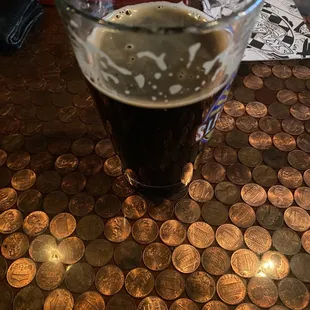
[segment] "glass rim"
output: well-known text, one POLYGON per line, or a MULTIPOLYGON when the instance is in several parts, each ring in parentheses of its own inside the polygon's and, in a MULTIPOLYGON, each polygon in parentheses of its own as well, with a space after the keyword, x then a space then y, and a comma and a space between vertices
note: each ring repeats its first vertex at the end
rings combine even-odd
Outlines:
POLYGON ((56 3, 63 4, 67 5, 66 9, 78 14, 85 18, 91 20, 99 25, 117 30, 124 30, 136 32, 140 32, 156 34, 157 33, 170 34, 185 33, 183 32, 196 33, 207 32, 215 28, 219 28, 226 25, 232 25, 236 21, 246 16, 256 9, 258 6, 264 2, 264 0, 250 0, 248 4, 243 8, 232 13, 231 15, 222 17, 222 18, 215 20, 211 20, 206 22, 202 25, 197 26, 175 27, 163 27, 133 26, 111 22, 94 16, 93 15, 75 7, 67 0, 56 0, 56 3))

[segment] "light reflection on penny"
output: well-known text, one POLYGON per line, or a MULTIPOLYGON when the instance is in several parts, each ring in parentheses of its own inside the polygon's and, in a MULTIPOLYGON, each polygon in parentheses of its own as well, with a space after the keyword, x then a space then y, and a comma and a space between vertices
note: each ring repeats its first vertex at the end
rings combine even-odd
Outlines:
POLYGON ((13 260, 17 259, 21 257, 28 251, 29 247, 29 242, 28 238, 25 234, 18 232, 14 232, 16 233, 11 234, 5 239, 4 240, 1 245, 1 253, 6 259, 13 260))
POLYGON ((152 243, 147 246, 144 250, 143 255, 143 261, 146 266, 151 270, 156 271, 160 271, 167 268, 169 265, 171 261, 171 252, 170 250, 165 244, 161 243, 152 243))
POLYGON ((114 295, 120 291, 124 284, 124 276, 122 271, 117 266, 111 265, 107 265, 103 267, 97 272, 95 281, 95 285, 97 289, 101 294, 109 296, 114 295))
POLYGON ((145 297, 153 290, 154 286, 154 278, 152 274, 147 269, 141 268, 137 268, 132 270, 127 274, 125 281, 125 287, 128 293, 132 296, 137 298, 141 298, 145 297))
POLYGON ((58 250, 61 262, 70 265, 76 263, 82 258, 85 252, 85 247, 83 241, 77 237, 70 237, 63 240, 62 240, 58 246, 58 250))
POLYGON ((34 185, 36 180, 36 176, 35 172, 29 169, 25 169, 19 171, 14 174, 11 181, 12 187, 16 190, 22 191, 26 190, 30 188, 34 185))
POLYGON ((130 219, 137 219, 142 217, 147 211, 147 201, 142 197, 138 195, 133 195, 128 197, 127 197, 122 204, 122 211, 125 217, 129 218, 130 219))
POLYGON ((296 207, 292 206, 285 210, 284 215, 284 220, 287 225, 287 226, 296 231, 301 232, 308 230, 310 226, 310 217, 308 213, 303 209, 299 207, 296 207))
POLYGON ((221 247, 225 249, 230 251, 234 251, 240 248, 243 244, 243 237, 242 233, 238 227, 234 225, 230 224, 224 224, 219 227, 216 231, 216 240, 221 247))
POLYGON ((24 219, 23 228, 24 232, 29 236, 36 236, 43 233, 48 227, 49 223, 49 219, 46 213, 41 211, 35 211, 31 213, 24 219))
POLYGON ((261 260, 261 270, 268 278, 276 280, 279 280, 284 278, 287 277, 290 271, 290 268, 288 260, 284 255, 279 252, 275 251, 267 251, 262 255, 261 260))
POLYGON ((181 244, 185 240, 186 236, 186 229, 184 225, 180 222, 176 220, 168 220, 161 225, 160 230, 160 237, 163 242, 169 246, 177 246, 181 244))
POLYGON ((121 242, 125 240, 129 237, 131 230, 131 226, 127 219, 123 217, 115 217, 113 218, 108 220, 104 228, 104 234, 107 239, 112 242, 117 242, 117 243, 121 242))
POLYGON ((63 174, 67 174, 73 172, 78 166, 78 158, 72 154, 63 154, 56 159, 55 164, 55 169, 58 173, 63 174))
POLYGON ((38 236, 31 242, 29 250, 29 256, 36 262, 45 262, 51 260, 51 259, 59 257, 59 253, 57 247, 56 240, 53 236, 49 235, 41 235, 39 236, 38 236))
POLYGON ((260 261, 258 257, 255 253, 250 250, 246 249, 239 249, 232 254, 231 259, 231 265, 234 272, 240 276, 245 278, 249 278, 253 277, 257 275, 260 267, 260 261))
POLYGON ((259 226, 253 226, 251 227, 250 227, 245 231, 244 236, 245 243, 248 247, 250 249, 254 252, 258 254, 261 254, 267 251, 271 248, 272 242, 271 237, 268 231, 265 229, 259 226))
POLYGON ((149 296, 145 298, 139 303, 137 310, 168 310, 168 308, 166 304, 161 298, 154 296, 149 296))

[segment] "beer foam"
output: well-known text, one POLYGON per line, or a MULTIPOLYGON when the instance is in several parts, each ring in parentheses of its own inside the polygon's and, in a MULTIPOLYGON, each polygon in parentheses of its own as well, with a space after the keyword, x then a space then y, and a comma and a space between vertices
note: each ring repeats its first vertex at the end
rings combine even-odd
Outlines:
MULTIPOLYGON (((199 101, 211 96, 225 86, 239 61, 234 59, 234 52, 230 50, 232 37, 231 32, 224 29, 207 33, 192 33, 188 32, 173 34, 137 32, 131 30, 116 30, 102 25, 98 25, 92 29, 85 41, 75 34, 75 27, 69 30, 73 38, 79 44, 74 44, 77 59, 86 78, 93 86, 103 93, 119 101, 136 106, 159 108, 178 107, 199 101)), ((208 19, 204 13, 187 6, 183 3, 172 3, 161 1, 132 5, 112 12, 103 19, 107 21, 129 26, 170 27, 184 27, 205 24, 208 19)))

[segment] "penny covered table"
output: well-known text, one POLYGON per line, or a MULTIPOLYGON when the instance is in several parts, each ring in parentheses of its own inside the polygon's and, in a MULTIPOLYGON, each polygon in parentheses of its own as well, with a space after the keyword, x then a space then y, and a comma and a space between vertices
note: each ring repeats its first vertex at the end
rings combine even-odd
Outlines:
POLYGON ((310 62, 305 60, 242 64, 211 141, 196 158, 194 165, 194 177, 185 196, 173 197, 158 205, 148 201, 135 192, 122 175, 122 165, 102 124, 78 66, 56 10, 48 7, 41 26, 30 35, 22 50, 13 56, 0 58, 0 222, 1 244, 0 271, 0 310, 35 310, 105 309, 112 310, 156 309, 219 310, 231 309, 246 310, 265 308, 274 309, 306 309, 309 303, 310 260, 310 62))

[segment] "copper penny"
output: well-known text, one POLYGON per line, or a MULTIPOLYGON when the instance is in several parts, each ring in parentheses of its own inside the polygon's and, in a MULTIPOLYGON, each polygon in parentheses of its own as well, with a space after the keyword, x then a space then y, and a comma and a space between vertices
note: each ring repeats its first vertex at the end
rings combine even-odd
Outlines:
POLYGON ((267 165, 273 168, 279 169, 283 167, 288 165, 287 160, 287 153, 283 152, 272 146, 269 149, 264 151, 263 154, 263 160, 265 163, 267 165))
POLYGON ((158 294, 158 295, 167 300, 173 300, 179 297, 183 292, 185 288, 185 281, 182 276, 181 274, 174 270, 170 269, 160 272, 156 278, 155 284, 155 288, 158 294))
POLYGON ((122 174, 122 163, 119 157, 119 156, 116 155, 105 160, 103 167, 105 173, 110 176, 114 177, 119 176, 122 174))
POLYGON ((17 199, 17 194, 15 190, 11 188, 1 188, 0 191, 0 211, 4 211, 12 207, 16 203, 17 199))
POLYGON ((59 308, 59 310, 72 310, 74 305, 74 301, 73 297, 69 291, 64 289, 56 289, 49 293, 44 302, 44 310, 51 310, 59 308))
POLYGON ((288 255, 293 255, 300 251, 301 245, 301 241, 297 233, 290 229, 285 227, 281 227, 274 232, 272 236, 272 241, 273 245, 277 250, 283 254, 288 255))
POLYGON ((241 190, 241 196, 244 201, 245 202, 249 205, 255 207, 259 206, 265 203, 267 199, 267 195, 265 191, 260 185, 254 183, 250 183, 245 185, 244 185, 241 190))
POLYGON ((147 201, 142 197, 138 195, 134 195, 127 197, 122 204, 122 211, 125 217, 129 218, 130 219, 136 219, 140 218, 146 213, 147 209, 147 201))
POLYGON ((106 223, 104 229, 104 234, 107 239, 112 242, 119 243, 127 239, 129 236, 131 232, 131 226, 129 222, 126 218, 122 217, 116 217, 109 219, 106 223))
POLYGON ((297 279, 293 278, 286 278, 282 280, 278 283, 279 297, 280 299, 284 305, 291 309, 304 309, 309 303, 310 295, 309 297, 309 292, 307 288, 302 282, 297 279))
POLYGON ((79 156, 86 156, 90 154, 91 154, 94 149, 94 142, 88 138, 87 137, 83 137, 76 140, 72 143, 71 150, 74 155, 79 156))
POLYGON ((74 155, 70 153, 68 154, 64 154, 58 157, 55 162, 55 169, 58 173, 63 174, 67 174, 74 171, 78 166, 78 158, 74 155))
POLYGON ((60 186, 61 178, 59 174, 57 172, 53 171, 46 171, 44 172, 38 176, 36 183, 36 187, 40 192, 45 193, 49 193, 55 191, 60 186))
POLYGON ((152 274, 147 270, 143 268, 138 268, 131 270, 127 275, 125 281, 125 287, 128 293, 132 296, 138 298, 142 298, 146 296, 153 290, 154 286, 154 279, 152 274))
POLYGON ((240 248, 243 244, 243 237, 242 233, 238 227, 234 225, 230 224, 222 224, 216 231, 216 240, 219 245, 223 248, 230 251, 234 251, 240 248))
POLYGON ((234 100, 230 100, 225 103, 224 108, 225 113, 231 116, 235 117, 239 117, 243 115, 245 111, 245 107, 241 102, 234 100))
POLYGON ((3 281, 0 285, 0 308, 4 310, 8 310, 11 309, 11 305, 13 301, 13 293, 12 289, 9 285, 4 282, 3 281))
POLYGON ((264 64, 258 63, 260 64, 255 64, 252 68, 253 73, 257 76, 262 77, 267 77, 271 74, 271 70, 270 67, 264 64))
POLYGON ((86 292, 85 292, 78 297, 75 303, 74 309, 83 309, 87 310, 96 309, 100 309, 104 310, 105 308, 105 303, 103 298, 98 292, 92 291, 88 291, 86 292))
POLYGON ((69 236, 75 231, 76 225, 76 221, 74 217, 71 214, 67 213, 60 213, 53 218, 50 223, 50 231, 53 236, 57 239, 63 239, 69 236))
POLYGON ((290 262, 291 270, 292 272, 295 276, 297 278, 301 281, 306 283, 310 283, 310 273, 308 268, 310 261, 310 255, 305 253, 298 253, 293 256, 290 262))
POLYGON ((278 64, 272 68, 272 71, 275 76, 279 78, 284 79, 288 78, 292 76, 292 72, 290 68, 291 67, 289 67, 285 65, 278 64))
POLYGON ((20 150, 24 144, 24 140, 25 140, 24 136, 23 136, 19 134, 15 133, 13 134, 5 135, 2 139, 2 147, 5 151, 10 152, 14 152, 20 150))
POLYGON ((21 288, 31 283, 34 278, 36 274, 36 266, 34 262, 30 259, 26 258, 21 258, 16 260, 9 266, 7 274, 7 280, 10 285, 15 288, 21 288))
POLYGON ((310 118, 310 107, 307 106, 299 103, 297 103, 292 106, 291 105, 290 111, 291 115, 295 118, 302 121, 309 120, 310 118))
POLYGON ((213 275, 222 275, 226 273, 230 267, 230 258, 225 250, 221 248, 217 247, 208 247, 203 253, 201 257, 201 262, 204 269, 209 273, 213 275))
POLYGON ((234 183, 226 182, 222 182, 218 184, 217 184, 215 188, 215 195, 217 199, 221 202, 225 204, 233 204, 237 202, 239 200, 240 196, 240 192, 236 185, 232 184, 234 183))
POLYGON ((239 150, 238 154, 238 158, 240 162, 244 165, 248 167, 254 167, 258 165, 262 162, 262 156, 260 152, 256 149, 251 147, 246 147, 239 150))
POLYGON ((216 287, 217 292, 220 298, 227 304, 234 305, 238 304, 243 301, 246 295, 246 287, 244 283, 237 275, 231 274, 226 274, 222 276, 221 276, 218 281, 216 287))
POLYGON ((171 306, 170 305, 170 310, 180 310, 184 309, 191 310, 197 310, 199 309, 197 305, 191 300, 186 298, 180 298, 173 302, 171 306))
POLYGON ((48 227, 49 225, 49 218, 45 212, 39 211, 35 211, 31 213, 24 219, 23 225, 23 229, 25 233, 29 236, 36 236, 43 233, 48 227))
MULTIPOLYGON (((136 305, 134 300, 127 294, 118 294, 111 297, 108 302, 107 305, 106 309, 109 310, 121 310, 127 308, 125 309, 132 310, 136 310, 136 305)), ((99 308, 102 309, 102 308, 103 307, 99 308)))
MULTIPOLYGON (((270 310, 288 310, 288 308, 284 306, 280 305, 276 305, 272 307, 271 306, 270 310)), ((306 308, 307 310, 309 309, 307 308, 306 308)))
POLYGON ((289 90, 283 89, 277 92, 277 97, 278 101, 286 105, 292 105, 296 103, 298 99, 296 94, 293 91, 289 90))
POLYGON ((296 65, 292 70, 293 75, 297 78, 300 79, 306 79, 304 80, 310 79, 310 69, 308 67, 300 65, 296 65))
POLYGON ((85 251, 85 247, 83 242, 80 238, 76 237, 70 237, 61 241, 59 245, 58 246, 58 250, 61 262, 69 265, 77 263, 84 255, 85 251))
POLYGON ((16 190, 22 191, 26 190, 30 188, 34 185, 36 180, 36 176, 35 172, 29 169, 25 169, 19 171, 14 174, 11 181, 12 187, 16 190))
POLYGON ((70 266, 70 268, 67 268, 65 276, 65 283, 67 287, 71 292, 76 293, 82 293, 88 290, 89 290, 93 283, 95 278, 94 270, 93 269, 89 264, 85 263, 77 263, 75 264, 70 266))
MULTIPOLYGON (((41 173, 52 168, 54 161, 53 157, 50 153, 46 152, 40 152, 36 154, 35 153, 32 157, 31 155, 30 168, 37 173, 41 173)), ((41 177, 39 175, 38 179, 41 177)), ((57 174, 56 174, 57 176, 59 175, 57 174)), ((41 182, 43 181, 42 179, 41 182)), ((38 180, 37 182, 38 185, 38 180)))
POLYGON ((155 221, 151 219, 147 218, 143 218, 138 220, 133 224, 132 231, 132 235, 133 237, 138 243, 143 244, 148 244, 152 242, 157 238, 158 234, 158 227, 155 221))
POLYGON ((246 133, 251 133, 257 130, 258 128, 258 121, 253 117, 249 115, 243 115, 245 116, 238 117, 236 121, 236 127, 244 133, 239 132, 238 134, 239 138, 242 138, 241 144, 232 137, 230 137, 231 141, 226 141, 226 143, 235 148, 239 148, 247 146, 242 144, 247 144, 246 139, 247 135, 243 134, 246 133))
POLYGON ((92 196, 82 192, 75 195, 70 199, 69 204, 69 209, 72 214, 76 216, 84 216, 91 212, 93 210, 95 203, 94 199, 92 196))
POLYGON ((212 277, 205 272, 201 271, 197 271, 191 274, 190 274, 186 281, 186 291, 188 296, 194 301, 200 303, 204 303, 212 299, 215 293, 215 283, 212 277))
POLYGON ((249 76, 244 77, 243 82, 246 87, 250 89, 256 90, 262 88, 263 86, 263 80, 259 77, 255 75, 251 74, 247 75, 249 76))
MULTIPOLYGON (((140 246, 136 242, 129 240, 130 241, 125 241, 121 243, 115 248, 114 255, 114 260, 115 262, 120 268, 125 269, 132 269, 137 267, 140 265, 142 258, 142 250, 140 246)), ((113 252, 113 247, 112 250, 113 252)))
POLYGON ((30 258, 34 260, 36 262, 44 262, 49 261, 59 256, 58 250, 55 238, 53 236, 49 235, 41 235, 39 236, 38 236, 31 242, 29 250, 29 254, 30 258))
POLYGON ((233 117, 230 116, 225 113, 222 113, 218 119, 216 123, 216 127, 214 127, 218 130, 225 132, 232 130, 235 126, 235 122, 233 117))
POLYGON ((275 206, 279 208, 288 208, 293 202, 293 195, 291 191, 287 188, 285 186, 279 185, 275 185, 268 189, 268 200, 275 206))
POLYGON ((265 150, 269 148, 271 146, 272 142, 272 141, 269 135, 264 132, 258 131, 254 132, 252 132, 249 137, 249 141, 251 145, 255 148, 259 150, 265 150))
POLYGON ((219 183, 225 180, 226 174, 225 168, 220 164, 216 162, 212 161, 209 162, 204 164, 201 170, 201 173, 204 179, 209 182, 212 183, 219 183))
POLYGON ((214 195, 214 191, 212 187, 209 182, 199 179, 201 180, 196 180, 192 182, 189 186, 189 194, 193 200, 197 201, 198 202, 205 202, 212 199, 213 195, 214 195))
POLYGON ((266 204, 258 208, 256 212, 256 218, 259 224, 265 228, 271 230, 275 230, 283 225, 283 215, 279 210, 279 209, 271 205, 266 204))
POLYGON ((241 228, 247 228, 253 225, 255 221, 256 218, 254 210, 248 205, 244 203, 237 203, 233 205, 232 205, 229 210, 229 216, 232 223, 241 228))
POLYGON ((303 209, 299 207, 290 207, 284 211, 284 220, 287 225, 287 226, 296 231, 302 232, 308 230, 310 226, 310 217, 308 213, 303 209))
POLYGON ((296 148, 296 142, 294 138, 290 135, 286 133, 282 132, 278 133, 273 136, 273 144, 279 149, 286 152, 291 151, 296 148))
POLYGON ((210 302, 206 303, 202 309, 203 310, 227 310, 229 309, 227 305, 220 301, 208 301, 210 302))
POLYGON ((237 155, 236 151, 232 148, 228 146, 218 146, 214 151, 214 159, 219 163, 223 165, 230 165, 237 161, 237 155))
POLYGON ((187 232, 187 237, 190 243, 197 248, 205 248, 211 245, 213 242, 215 238, 213 230, 210 225, 204 222, 196 222, 192 224, 191 224, 187 232))
POLYGON ((4 150, 0 149, 0 166, 4 165, 4 162, 5 164, 7 158, 7 154, 4 150))
POLYGON ((200 206, 194 201, 190 199, 183 199, 178 202, 175 207, 175 214, 178 220, 179 220, 184 223, 192 223, 196 222, 199 218, 201 214, 200 206))
POLYGON ((30 155, 28 152, 22 151, 18 151, 20 152, 15 152, 10 154, 7 159, 7 165, 9 169, 14 170, 19 170, 23 169, 29 164, 30 160, 30 155))
POLYGON ((111 260, 113 256, 113 247, 111 243, 107 240, 103 239, 97 239, 92 241, 86 246, 85 255, 86 260, 91 266, 96 267, 101 267, 109 263, 111 260))
POLYGON ((121 208, 121 203, 118 197, 114 195, 110 194, 106 194, 108 195, 101 196, 97 201, 95 205, 95 210, 98 215, 103 218, 110 218, 117 215, 119 212, 121 208))
POLYGON ((67 195, 63 192, 59 191, 54 191, 56 192, 49 193, 45 198, 43 204, 43 208, 46 213, 51 214, 57 214, 65 211, 67 207, 68 203, 68 199, 67 195))
POLYGON ((224 224, 228 218, 228 209, 225 205, 218 201, 209 201, 204 204, 202 208, 202 216, 205 221, 209 224, 211 225, 218 226, 224 224))
POLYGON ((13 210, 7 210, 1 213, 0 216, 0 233, 5 234, 9 234, 14 232, 20 228, 22 226, 23 222, 23 217, 20 211, 15 209, 11 209, 13 210))
POLYGON ((309 230, 305 232, 304 232, 302 236, 301 241, 303 247, 306 252, 310 254, 310 232, 309 230))
POLYGON ((277 175, 276 173, 271 167, 263 165, 259 165, 254 168, 252 172, 253 178, 257 184, 258 184, 265 187, 269 187, 275 185, 277 182, 277 175))
POLYGON ((135 190, 129 183, 125 175, 121 175, 113 180, 112 187, 113 192, 118 196, 121 197, 127 197, 131 195, 135 192, 135 190))
POLYGON ((63 177, 61 185, 61 187, 64 192, 68 194, 76 194, 80 192, 85 188, 86 184, 86 180, 84 175, 79 172, 73 172, 63 177))
POLYGON ((169 246, 177 246, 181 244, 185 240, 186 236, 186 229, 184 225, 180 222, 176 220, 167 220, 161 225, 160 230, 160 237, 163 242, 169 246))
POLYGON ((103 158, 107 158, 111 157, 115 155, 115 153, 111 140, 107 139, 101 139, 96 145, 95 150, 97 155, 103 158))
POLYGON ((269 278, 275 280, 279 280, 284 278, 287 277, 290 271, 290 268, 288 260, 284 255, 279 252, 275 251, 267 251, 262 255, 261 260, 261 271, 269 278))
POLYGON ((217 147, 222 144, 222 143, 224 140, 224 136, 222 132, 216 129, 214 129, 212 133, 212 135, 209 141, 208 140, 208 145, 211 147, 217 147))
POLYGON ((302 91, 302 92, 298 94, 298 98, 301 103, 307 106, 310 106, 310 91, 302 91))
POLYGON ((172 258, 172 262, 175 268, 179 271, 183 273, 191 273, 195 271, 199 266, 200 262, 200 255, 196 248, 190 245, 184 244, 179 246, 173 251, 172 258))
POLYGON ((249 102, 246 106, 246 112, 251 116, 255 118, 260 118, 264 117, 267 113, 267 107, 262 103, 258 101, 252 101, 254 102, 249 102))
POLYGON ((168 308, 166 304, 163 300, 158 297, 154 296, 149 296, 142 300, 139 304, 137 310, 168 310, 168 308))
POLYGON ((270 116, 265 116, 259 120, 259 125, 260 129, 268 134, 273 134, 277 133, 281 131, 281 126, 280 122, 276 119, 270 116))
MULTIPOLYGON (((38 209, 41 206, 42 202, 42 195, 38 190, 34 189, 30 189, 20 194, 17 200, 17 205, 19 209, 20 210, 25 213, 29 213, 34 211, 38 209)), ((0 195, 1 197, 1 192, 0 195)))
POLYGON ((247 288, 249 297, 253 303, 260 307, 267 308, 273 306, 276 302, 278 298, 278 291, 276 286, 272 280, 266 277, 254 277, 249 280, 247 288))
MULTIPOLYGON (((0 119, 0 133, 3 134, 11 134, 17 131, 20 127, 20 122, 18 119, 9 117, 8 118, 2 119, 0 119)), ((6 147, 2 147, 5 149, 6 151, 6 147)))
POLYGON ((254 252, 258 254, 260 254, 265 252, 269 250, 272 244, 272 240, 270 235, 268 231, 265 229, 259 226, 254 226, 250 227, 245 231, 244 236, 245 243, 248 247, 250 249, 254 252))
POLYGON ((36 310, 41 310, 43 306, 44 302, 44 297, 40 289, 32 285, 30 285, 20 290, 15 296, 13 306, 14 310, 23 310, 27 309, 36 310))
POLYGON ((146 266, 151 270, 156 271, 160 271, 167 268, 171 261, 171 254, 170 250, 165 244, 161 243, 152 243, 147 246, 144 250, 143 255, 143 261, 146 266))
POLYGON ((88 132, 87 134, 89 138, 96 141, 96 140, 100 140, 106 138, 107 138, 108 135, 103 125, 101 124, 89 124, 91 125, 87 125, 88 132))
POLYGON ((260 268, 260 261, 256 254, 250 250, 246 249, 239 249, 232 254, 231 259, 231 264, 232 268, 236 274, 242 277, 247 278, 251 278, 257 275, 260 268))
POLYGON ((307 186, 310 186, 310 169, 309 169, 305 171, 303 175, 304 182, 305 182, 307 186))
POLYGON ((305 170, 309 168, 310 166, 310 155, 300 150, 292 150, 288 155, 288 161, 292 167, 293 167, 299 170, 305 170))
POLYGON ((229 180, 233 183, 238 185, 242 185, 246 184, 250 182, 252 177, 251 171, 245 166, 239 163, 234 163, 234 164, 228 167, 227 170, 227 176, 229 180))
POLYGON ((290 117, 285 119, 282 121, 282 126, 283 130, 289 134, 294 135, 299 135, 303 133, 304 131, 304 126, 302 122, 294 118, 290 117))
POLYGON ((4 240, 1 245, 1 253, 5 259, 13 260, 17 259, 21 257, 28 251, 29 247, 29 242, 28 238, 25 234, 18 232, 14 232, 16 233, 11 234, 5 239, 4 240))
POLYGON ((308 134, 303 134, 297 137, 297 144, 299 148, 305 152, 310 153, 310 135, 308 134))
POLYGON ((303 179, 301 173, 297 170, 295 168, 289 167, 285 167, 281 169, 280 169, 278 173, 278 178, 279 180, 282 184, 283 185, 289 188, 297 188, 301 186, 302 184, 303 179))
POLYGON ((52 290, 56 288, 61 284, 64 279, 65 269, 62 263, 58 262, 52 262, 46 262, 41 265, 37 272, 36 277, 36 282, 39 287, 44 290, 52 290))
POLYGON ((92 215, 87 215, 81 218, 78 222, 76 226, 76 232, 77 236, 81 238, 83 240, 87 240, 87 241, 96 239, 97 238, 101 235, 104 229, 104 224, 102 219, 98 216, 94 214, 90 214, 92 215))

